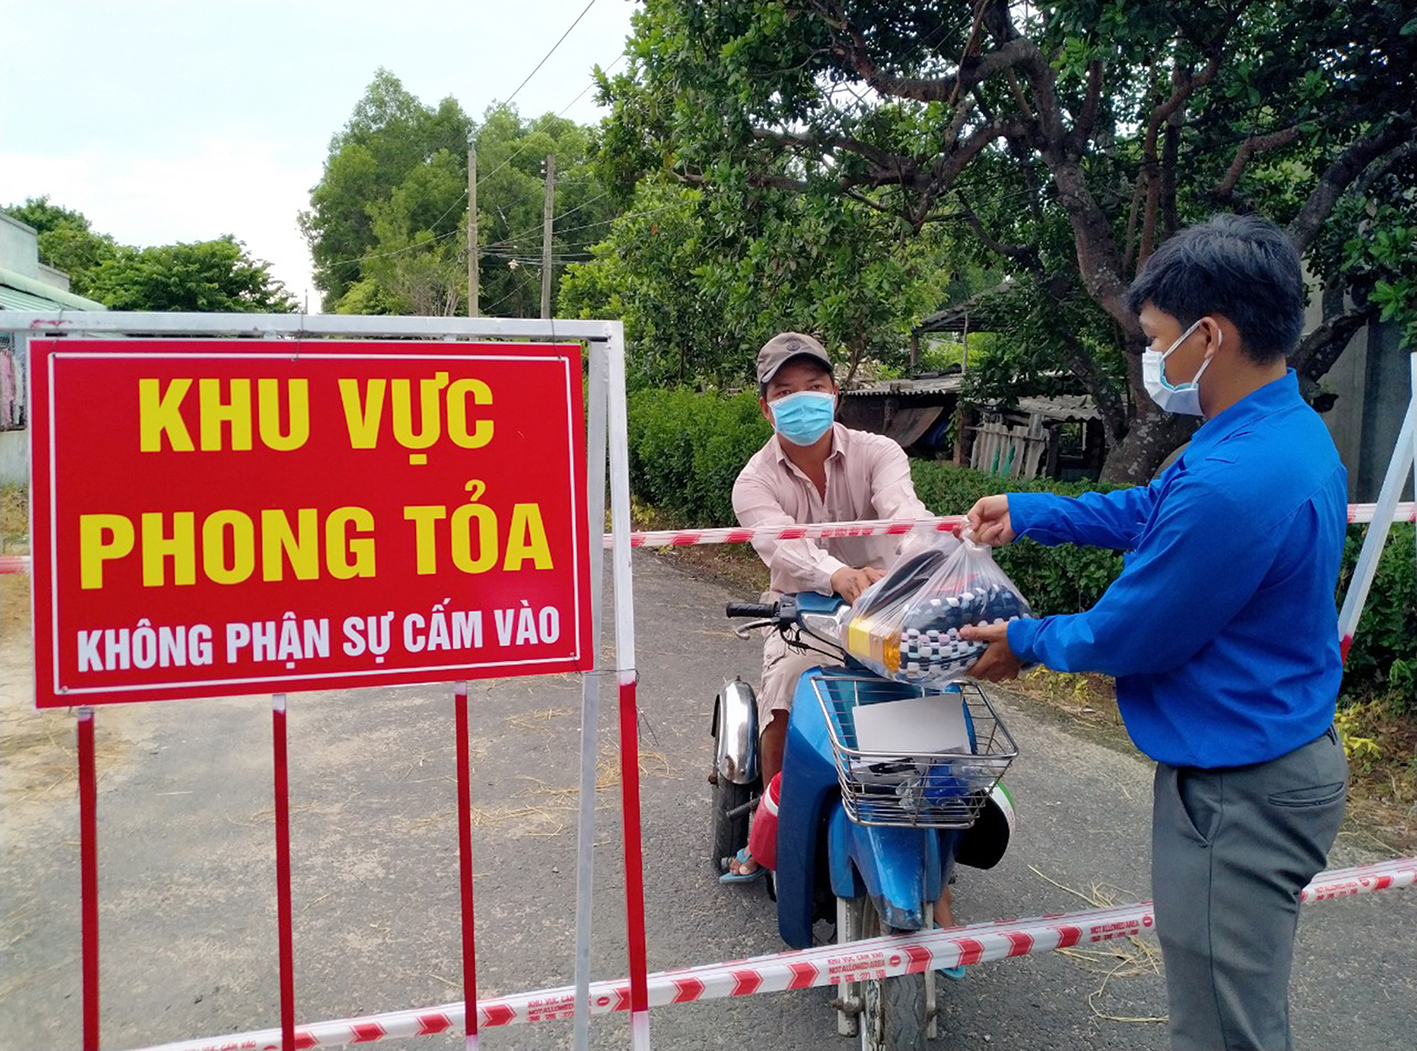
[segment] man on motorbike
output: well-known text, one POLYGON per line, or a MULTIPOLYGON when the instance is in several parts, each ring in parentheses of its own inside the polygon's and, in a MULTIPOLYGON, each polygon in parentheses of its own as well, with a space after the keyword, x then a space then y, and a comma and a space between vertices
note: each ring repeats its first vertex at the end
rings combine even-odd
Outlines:
MULTIPOLYGON (((733 505, 740 524, 751 528, 865 519, 925 519, 934 517, 916 496, 905 452, 889 437, 852 429, 834 422, 838 390, 829 356, 817 340, 806 334, 785 331, 769 340, 758 353, 756 368, 761 410, 776 432, 751 459, 734 482, 733 505)), ((854 601, 894 562, 899 544, 895 537, 855 537, 820 540, 755 539, 753 545, 770 570, 768 602, 785 593, 812 591, 854 601)), ((769 631, 765 638, 762 688, 758 695, 761 770, 765 787, 781 769, 787 733, 788 715, 798 678, 809 668, 835 662, 821 654, 792 652, 779 632, 769 631)), ((731 864, 728 879, 738 882, 761 871, 755 861, 745 854, 731 864)), ((940 926, 953 926, 948 887, 935 907, 940 926)))

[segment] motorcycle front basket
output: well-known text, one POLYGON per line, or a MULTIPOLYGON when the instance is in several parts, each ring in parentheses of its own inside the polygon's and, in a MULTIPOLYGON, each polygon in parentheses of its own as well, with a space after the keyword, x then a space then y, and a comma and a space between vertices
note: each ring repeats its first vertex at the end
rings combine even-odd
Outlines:
POLYGON ((1017 746, 983 689, 973 683, 958 683, 943 691, 869 676, 817 675, 811 682, 825 715, 844 808, 850 820, 860 825, 963 829, 973 825, 992 790, 1017 755, 1017 746), (958 697, 964 709, 973 750, 915 753, 865 751, 858 746, 854 712, 861 705, 916 698, 943 692, 946 697, 958 697))

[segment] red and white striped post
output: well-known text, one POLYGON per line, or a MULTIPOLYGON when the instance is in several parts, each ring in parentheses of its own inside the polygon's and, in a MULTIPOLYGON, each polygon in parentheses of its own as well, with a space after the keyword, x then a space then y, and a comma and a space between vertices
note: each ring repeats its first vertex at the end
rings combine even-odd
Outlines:
MULTIPOLYGON (((1403 518, 1399 498, 1408 472, 1417 467, 1417 393, 1417 354, 1413 354, 1411 365, 1413 388, 1396 445, 1370 518, 1371 522, 1339 614, 1339 627, 1342 657, 1346 660, 1377 570, 1391 525, 1395 518, 1403 518)), ((1355 518, 1351 504, 1349 522, 1363 520, 1355 518)))
POLYGON ((76 728, 79 801, 81 872, 81 946, 83 1051, 100 1051, 99 1006, 100 980, 98 874, 96 831, 96 789, 94 708, 78 707, 76 728))
POLYGON ((650 1043, 647 984, 647 964, 638 753, 634 613, 631 560, 627 419, 624 347, 621 341, 611 341, 608 347, 609 385, 609 409, 608 430, 610 456, 613 568, 616 627, 616 659, 619 688, 619 725, 621 744, 623 837, 624 841, 623 870, 625 879, 632 1043, 634 1051, 648 1051, 650 1043))
POLYGON ((471 777, 467 683, 463 681, 456 684, 454 689, 456 746, 461 932, 464 1001, 473 1008, 465 1013, 465 1046, 468 1051, 476 1051, 478 1044, 477 1003, 471 816, 471 777))
POLYGON ((273 778, 278 929, 279 1007, 282 1036, 282 1051, 296 1051, 294 982, 293 977, 293 927, 292 906, 287 719, 286 694, 274 694, 272 698, 273 753, 274 774, 273 778))

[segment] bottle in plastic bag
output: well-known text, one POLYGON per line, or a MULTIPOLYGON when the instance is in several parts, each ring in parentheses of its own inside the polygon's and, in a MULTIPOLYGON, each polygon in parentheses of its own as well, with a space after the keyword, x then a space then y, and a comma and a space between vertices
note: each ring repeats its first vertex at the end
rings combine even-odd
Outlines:
POLYGON ((896 565, 857 600, 846 628, 845 645, 851 655, 878 673, 901 681, 942 684, 961 678, 983 653, 986 645, 959 637, 959 629, 967 625, 1000 623, 1032 615, 1026 601, 994 561, 987 546, 939 532, 927 540, 909 545, 896 565))

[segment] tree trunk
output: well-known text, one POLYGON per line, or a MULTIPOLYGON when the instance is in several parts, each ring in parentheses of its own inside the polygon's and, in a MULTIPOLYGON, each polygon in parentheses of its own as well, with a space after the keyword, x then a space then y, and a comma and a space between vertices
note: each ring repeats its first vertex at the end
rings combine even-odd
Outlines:
POLYGON ((1124 439, 1109 449, 1100 477, 1103 482, 1144 484, 1154 476, 1156 470, 1169 454, 1190 438, 1199 421, 1192 418, 1168 414, 1153 406, 1142 411, 1133 420, 1131 428, 1124 439))

